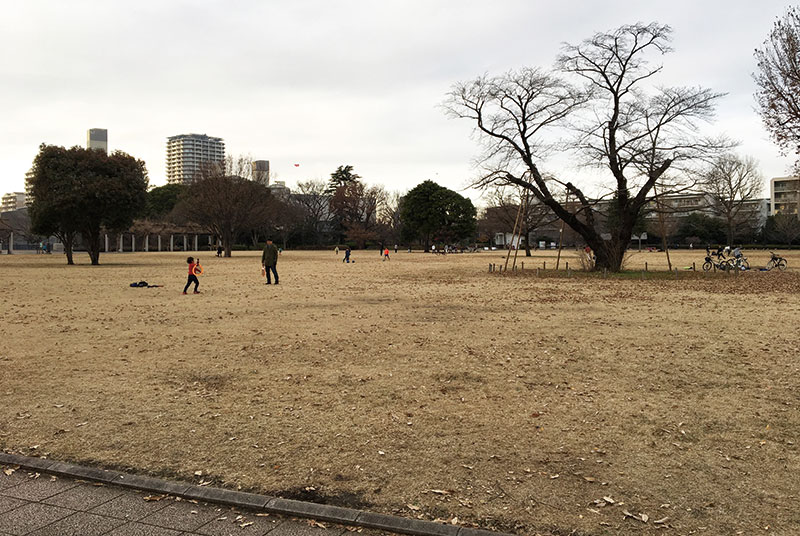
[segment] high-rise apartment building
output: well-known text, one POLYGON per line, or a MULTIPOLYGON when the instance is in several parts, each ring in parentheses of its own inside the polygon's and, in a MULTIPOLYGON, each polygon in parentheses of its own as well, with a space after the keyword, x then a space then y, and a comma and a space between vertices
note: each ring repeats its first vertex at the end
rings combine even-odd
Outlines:
POLYGON ((87 131, 87 143, 86 145, 87 149, 97 149, 106 152, 108 151, 107 136, 107 129, 93 128, 87 131))
POLYGON ((770 183, 771 205, 772 215, 780 213, 787 214, 798 214, 798 208, 800 208, 800 177, 795 176, 793 177, 778 177, 771 179, 770 183))
POLYGON ((252 180, 259 183, 269 186, 269 169, 270 169, 268 160, 257 160, 252 162, 252 180))
POLYGON ((193 181, 204 163, 215 162, 222 164, 224 160, 224 143, 222 138, 212 137, 202 134, 186 134, 169 137, 167 143, 167 183, 172 184, 185 184, 193 181))
POLYGON ((3 195, 0 207, 0 212, 6 212, 16 210, 25 207, 26 201, 26 194, 23 192, 11 192, 3 195))

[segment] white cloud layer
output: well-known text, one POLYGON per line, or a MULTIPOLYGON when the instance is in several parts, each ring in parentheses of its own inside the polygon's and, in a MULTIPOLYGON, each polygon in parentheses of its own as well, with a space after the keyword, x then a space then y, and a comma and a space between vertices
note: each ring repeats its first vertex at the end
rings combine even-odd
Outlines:
MULTIPOLYGON (((786 4, 776 1, 675 1, 667 3, 515 0, 477 1, 453 0, 157 1, 0 1, 0 117, 0 192, 20 190, 40 143, 83 146, 87 128, 108 128, 110 148, 123 150, 146 161, 152 185, 165 183, 165 137, 192 131, 225 138, 227 152, 270 160, 279 180, 326 179, 339 164, 350 164, 369 182, 404 191, 429 178, 453 189, 463 189, 476 173, 470 164, 478 151, 468 122, 447 119, 438 107, 452 83, 525 65, 551 66, 562 42, 575 42, 625 23, 658 21, 674 27, 674 53, 663 58, 665 69, 661 82, 670 85, 703 85, 729 94, 720 104, 713 131, 726 133, 742 142, 739 152, 757 157, 766 177, 784 174, 789 164, 770 141, 754 109, 753 50, 760 45, 786 4)), ((562 157, 548 167, 562 175, 579 173, 562 157)))

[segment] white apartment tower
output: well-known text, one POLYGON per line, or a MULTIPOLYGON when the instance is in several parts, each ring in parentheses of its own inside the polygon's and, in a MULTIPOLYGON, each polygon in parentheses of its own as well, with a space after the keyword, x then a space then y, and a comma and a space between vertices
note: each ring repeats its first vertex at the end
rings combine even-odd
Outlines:
POLYGON ((108 146, 107 129, 94 128, 87 130, 87 143, 86 145, 87 149, 98 149, 107 152, 108 146))
POLYGON ((800 177, 794 176, 788 177, 778 177, 771 179, 770 185, 772 215, 780 213, 787 214, 800 214, 800 177))
POLYGON ((16 210, 26 206, 26 194, 23 192, 12 192, 3 195, 0 205, 0 212, 4 212, 16 210))
POLYGON ((167 143, 167 183, 172 184, 187 184, 192 182, 204 162, 217 162, 222 163, 224 159, 224 143, 222 138, 212 137, 202 134, 184 134, 169 137, 167 143))

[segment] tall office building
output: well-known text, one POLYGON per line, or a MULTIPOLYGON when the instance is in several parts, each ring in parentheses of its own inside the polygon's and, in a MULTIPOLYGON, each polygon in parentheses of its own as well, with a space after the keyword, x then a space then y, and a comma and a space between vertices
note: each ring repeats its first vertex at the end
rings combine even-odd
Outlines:
POLYGON ((192 182, 204 163, 209 162, 217 162, 221 164, 224 160, 224 143, 222 138, 213 137, 197 134, 185 134, 169 137, 167 143, 167 183, 172 184, 186 184, 192 182))
POLYGON ((259 183, 269 186, 269 160, 257 160, 252 162, 252 180, 259 183))
POLYGON ((107 129, 94 128, 87 130, 87 143, 86 145, 87 149, 98 149, 107 152, 108 146, 107 129))

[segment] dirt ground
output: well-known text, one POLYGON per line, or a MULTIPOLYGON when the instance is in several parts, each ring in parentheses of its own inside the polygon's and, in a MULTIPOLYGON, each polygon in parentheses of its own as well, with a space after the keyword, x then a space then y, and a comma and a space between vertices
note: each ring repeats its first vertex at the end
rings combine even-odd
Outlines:
MULTIPOLYGON (((704 260, 697 250, 672 254, 680 276, 638 272, 667 267, 662 253, 633 253, 627 264, 636 273, 614 278, 537 274, 534 267, 555 264, 554 252, 537 253, 519 274, 489 274, 488 264, 503 262, 501 251, 443 256, 401 252, 382 263, 377 251, 354 251, 355 264, 345 265, 331 252, 285 252, 279 260, 280 286, 265 286, 261 278, 258 253, 237 253, 229 260, 202 254, 201 295, 182 296, 186 253, 106 254, 95 268, 82 253, 72 268, 58 255, 0 255, 0 448, 11 452, 93 464, 411 516, 529 534, 797 534, 800 526, 799 440, 800 432, 800 253, 788 254, 789 271, 699 275, 682 269, 704 260), (164 288, 129 288, 141 279, 164 288)), ((753 266, 763 266, 769 253, 747 252, 753 266)), ((570 252, 563 261, 577 268, 577 258, 570 252)))

